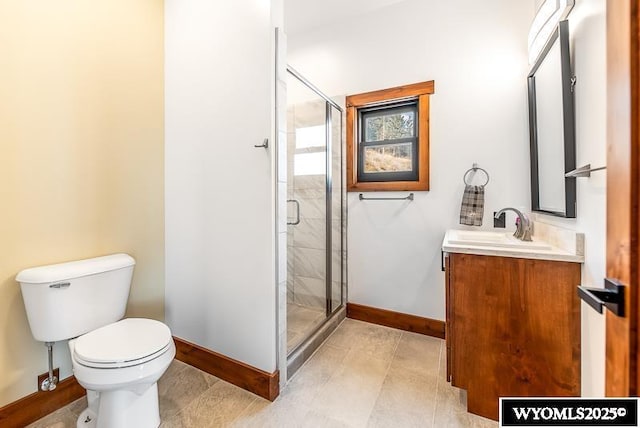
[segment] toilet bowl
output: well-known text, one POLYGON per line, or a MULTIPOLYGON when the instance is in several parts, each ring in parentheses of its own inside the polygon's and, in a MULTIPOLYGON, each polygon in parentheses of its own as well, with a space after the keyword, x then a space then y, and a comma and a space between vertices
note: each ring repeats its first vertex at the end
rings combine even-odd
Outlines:
POLYGON ((69 341, 73 370, 76 379, 87 391, 88 407, 78 418, 77 427, 96 428, 106 427, 139 428, 156 428, 160 423, 157 390, 157 381, 164 373, 175 356, 175 347, 169 328, 161 322, 147 319, 129 318, 105 326, 69 341))
POLYGON ((30 327, 35 339, 49 344, 61 340, 68 340, 74 376, 87 391, 88 408, 81 413, 77 422, 77 428, 156 428, 160 425, 157 383, 175 356, 176 350, 169 327, 158 321, 140 318, 123 318, 128 298, 135 260, 126 253, 27 269, 19 273, 16 278, 20 285, 30 327))

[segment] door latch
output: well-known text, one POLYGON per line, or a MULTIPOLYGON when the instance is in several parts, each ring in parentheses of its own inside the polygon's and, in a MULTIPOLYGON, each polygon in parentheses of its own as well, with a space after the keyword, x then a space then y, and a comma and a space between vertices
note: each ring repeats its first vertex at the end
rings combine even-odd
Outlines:
POLYGON ((268 148, 269 144, 269 142, 268 138, 265 138, 263 141, 263 143, 258 145, 254 145, 254 147, 259 148, 268 148))
POLYGON ((604 281, 605 288, 590 288, 582 286, 578 286, 578 293, 580 298, 600 313, 603 313, 603 307, 605 307, 616 315, 622 317, 624 316, 624 285, 617 280, 613 279, 605 278, 604 281))

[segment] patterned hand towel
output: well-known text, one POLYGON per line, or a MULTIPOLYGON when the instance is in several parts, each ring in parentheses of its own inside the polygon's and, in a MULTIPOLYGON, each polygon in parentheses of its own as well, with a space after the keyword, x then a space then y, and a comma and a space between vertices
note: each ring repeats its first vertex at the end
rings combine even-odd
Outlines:
POLYGON ((460 214, 460 224, 475 226, 481 226, 484 210, 484 186, 470 185, 466 185, 463 195, 460 214))

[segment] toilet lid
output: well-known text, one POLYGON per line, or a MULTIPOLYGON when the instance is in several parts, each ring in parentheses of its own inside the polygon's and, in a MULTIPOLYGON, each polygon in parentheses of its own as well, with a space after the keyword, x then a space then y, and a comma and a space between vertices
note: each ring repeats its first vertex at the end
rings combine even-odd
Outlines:
POLYGON ((166 349, 172 339, 170 329, 164 324, 155 320, 136 318, 128 318, 95 330, 77 338, 75 342, 74 353, 77 359, 86 365, 105 367, 115 364, 120 367, 139 363, 151 359, 166 349))

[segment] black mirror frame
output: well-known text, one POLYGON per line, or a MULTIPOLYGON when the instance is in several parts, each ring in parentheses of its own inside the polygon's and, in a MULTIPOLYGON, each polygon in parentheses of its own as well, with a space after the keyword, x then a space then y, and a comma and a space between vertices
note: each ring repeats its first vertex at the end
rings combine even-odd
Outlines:
POLYGON ((559 22, 557 27, 539 55, 528 76, 528 96, 529 118, 531 181, 531 197, 532 211, 561 217, 576 218, 576 177, 565 177, 565 212, 542 210, 539 203, 539 169, 536 106, 535 73, 538 69, 555 42, 559 38, 561 62, 561 72, 563 115, 564 159, 565 174, 576 168, 576 154, 575 121, 573 89, 574 80, 571 68, 568 21, 564 20, 559 22))

